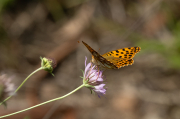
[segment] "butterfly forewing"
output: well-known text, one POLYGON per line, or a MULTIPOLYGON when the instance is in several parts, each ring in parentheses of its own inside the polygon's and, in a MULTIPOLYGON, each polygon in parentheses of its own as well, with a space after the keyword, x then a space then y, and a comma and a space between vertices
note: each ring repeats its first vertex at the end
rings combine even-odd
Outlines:
MULTIPOLYGON (((91 53, 93 56, 93 52, 97 52, 89 46, 89 45, 82 41, 82 42, 87 48, 91 53)), ((99 54, 98 52, 97 54, 99 54)))

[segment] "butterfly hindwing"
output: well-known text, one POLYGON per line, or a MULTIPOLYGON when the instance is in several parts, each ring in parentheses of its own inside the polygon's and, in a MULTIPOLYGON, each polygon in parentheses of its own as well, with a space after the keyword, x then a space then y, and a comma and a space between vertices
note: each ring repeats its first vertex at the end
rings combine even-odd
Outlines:
POLYGON ((111 59, 110 61, 116 66, 117 66, 118 69, 125 66, 132 65, 134 61, 133 59, 111 59))
POLYGON ((127 47, 129 48, 125 48, 114 50, 115 51, 108 52, 102 55, 102 56, 106 58, 109 57, 119 58, 126 59, 132 59, 135 55, 137 53, 140 51, 140 47, 127 47))

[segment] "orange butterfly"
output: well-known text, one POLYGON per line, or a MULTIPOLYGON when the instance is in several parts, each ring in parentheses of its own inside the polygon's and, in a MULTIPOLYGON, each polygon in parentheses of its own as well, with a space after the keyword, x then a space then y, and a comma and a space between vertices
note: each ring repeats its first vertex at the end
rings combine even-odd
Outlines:
POLYGON ((92 55, 92 61, 93 63, 101 68, 106 69, 118 69, 125 66, 132 65, 134 61, 132 58, 136 55, 135 54, 139 52, 141 48, 139 47, 131 47, 119 49, 109 52, 105 53, 106 54, 101 55, 97 52, 84 42, 82 40, 82 42, 87 48, 91 53, 92 55))

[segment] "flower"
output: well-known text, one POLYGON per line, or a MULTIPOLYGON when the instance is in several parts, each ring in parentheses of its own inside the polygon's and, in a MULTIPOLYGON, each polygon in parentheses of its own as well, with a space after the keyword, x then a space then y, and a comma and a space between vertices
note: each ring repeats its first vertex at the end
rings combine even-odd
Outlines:
POLYGON ((98 97, 102 96, 106 93, 106 89, 103 87, 105 86, 102 73, 104 72, 100 70, 98 70, 97 71, 96 66, 91 63, 91 62, 86 65, 87 57, 85 57, 85 69, 83 78, 83 82, 87 88, 88 88, 92 91, 90 92, 94 92, 97 93, 98 97))
POLYGON ((14 91, 15 93, 15 87, 13 83, 11 83, 12 77, 8 77, 6 74, 2 74, 1 76, 0 74, 0 102, 4 100, 6 97, 11 96, 15 94, 14 91))
POLYGON ((41 61, 41 66, 44 70, 49 72, 50 73, 54 76, 54 74, 52 74, 53 69, 55 68, 57 64, 56 65, 56 61, 52 58, 48 58, 44 57, 45 58, 40 57, 41 61))

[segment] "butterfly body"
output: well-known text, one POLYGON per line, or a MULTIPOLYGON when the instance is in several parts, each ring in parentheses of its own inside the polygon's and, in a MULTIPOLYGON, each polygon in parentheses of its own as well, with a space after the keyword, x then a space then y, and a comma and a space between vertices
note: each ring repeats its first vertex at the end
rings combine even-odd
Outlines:
POLYGON ((82 41, 82 42, 87 48, 91 53, 92 55, 92 61, 93 63, 101 68, 106 69, 119 69, 120 67, 129 66, 127 65, 132 65, 134 61, 132 58, 136 55, 135 54, 139 52, 140 51, 140 47, 133 47, 118 49, 110 52, 104 53, 106 54, 101 55, 89 46, 89 45, 82 41))

